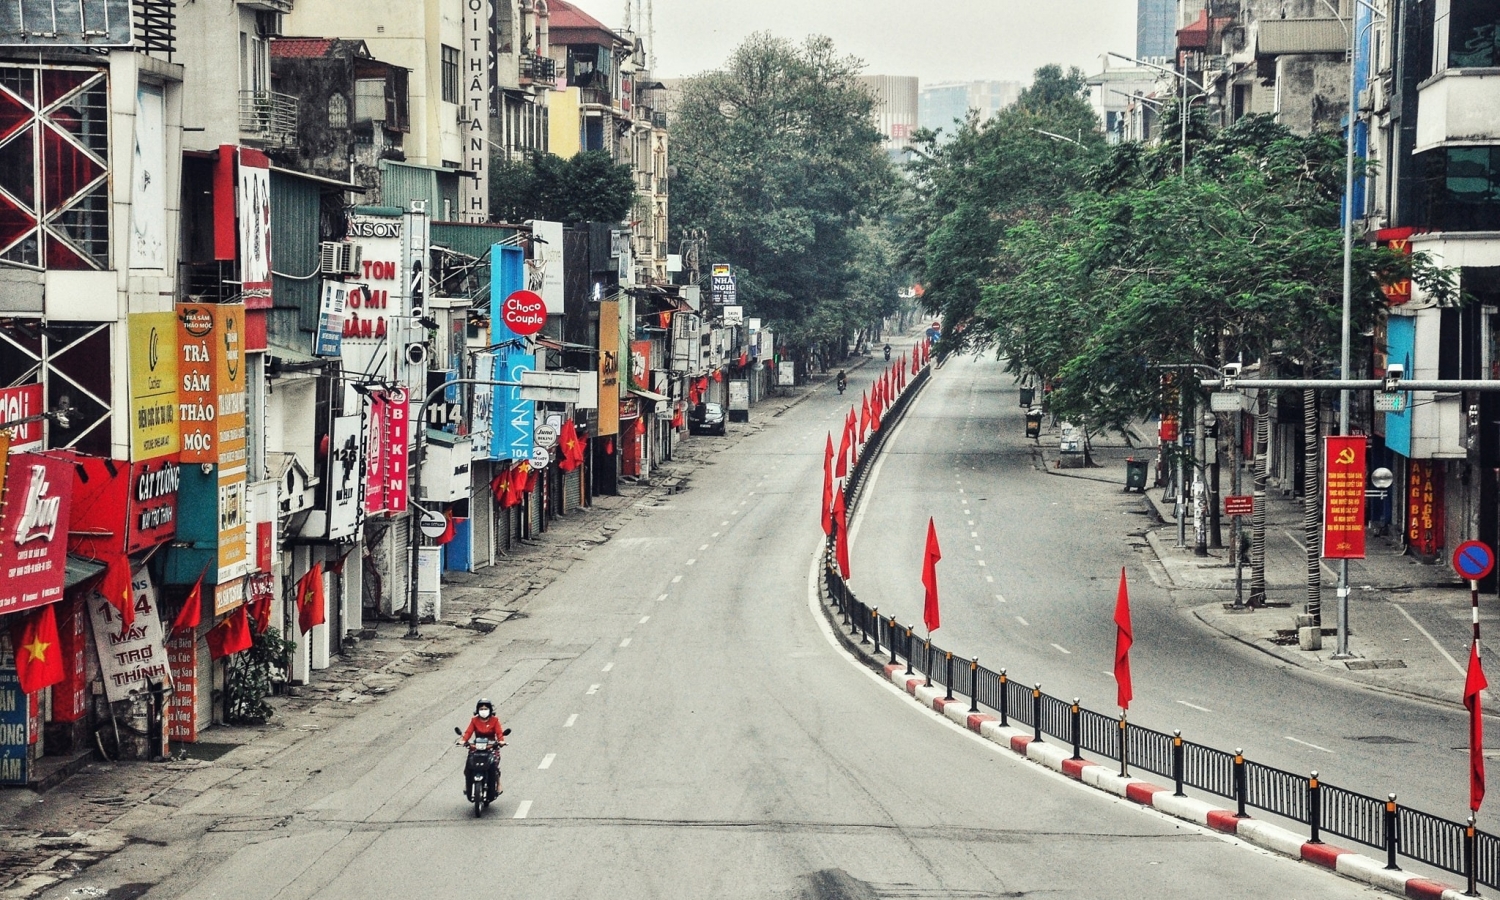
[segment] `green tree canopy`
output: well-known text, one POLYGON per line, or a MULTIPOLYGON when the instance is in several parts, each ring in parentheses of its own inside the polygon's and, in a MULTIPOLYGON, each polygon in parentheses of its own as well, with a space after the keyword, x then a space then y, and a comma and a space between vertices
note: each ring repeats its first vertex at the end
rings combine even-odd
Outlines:
POLYGON ((634 200, 635 190, 630 167, 616 163, 604 151, 588 151, 566 158, 538 152, 521 162, 495 159, 490 178, 491 220, 503 222, 521 222, 533 219, 569 223, 593 221, 600 222, 618 222, 625 218, 634 200))

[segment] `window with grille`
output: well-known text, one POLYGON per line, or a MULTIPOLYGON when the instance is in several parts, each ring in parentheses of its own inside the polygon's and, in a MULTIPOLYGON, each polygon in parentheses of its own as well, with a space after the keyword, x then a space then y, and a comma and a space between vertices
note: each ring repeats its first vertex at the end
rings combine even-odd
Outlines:
POLYGON ((452 103, 459 103, 460 77, 460 50, 442 44, 441 53, 442 101, 452 103))
POLYGON ((0 263, 39 269, 102 269, 109 264, 108 188, 107 81, 104 71, 90 68, 0 66, 0 263))
POLYGON ((349 124, 349 113, 348 102, 343 94, 335 92, 328 98, 328 124, 330 128, 339 129, 347 128, 349 124))

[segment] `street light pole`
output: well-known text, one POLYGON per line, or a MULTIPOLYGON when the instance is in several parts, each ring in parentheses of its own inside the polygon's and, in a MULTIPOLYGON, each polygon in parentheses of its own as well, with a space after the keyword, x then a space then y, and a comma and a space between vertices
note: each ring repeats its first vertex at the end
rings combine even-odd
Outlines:
POLYGON ((1193 81, 1184 74, 1172 69, 1111 51, 1106 54, 1138 65, 1160 71, 1180 80, 1182 89, 1180 113, 1181 119, 1180 173, 1185 179, 1187 156, 1187 139, 1188 135, 1187 122, 1189 102, 1187 92, 1189 84, 1198 89, 1201 96, 1206 96, 1208 92, 1207 87, 1201 82, 1193 81))
POLYGON ((517 387, 523 386, 522 382, 486 379, 453 379, 431 389, 424 397, 413 420, 417 429, 417 439, 413 461, 414 470, 409 473, 410 501, 416 526, 412 533, 409 572, 408 630, 406 638, 419 638, 420 615, 418 597, 419 558, 424 536, 421 532, 421 477, 426 438, 425 416, 428 406, 441 393, 445 392, 449 386, 459 384, 517 387))

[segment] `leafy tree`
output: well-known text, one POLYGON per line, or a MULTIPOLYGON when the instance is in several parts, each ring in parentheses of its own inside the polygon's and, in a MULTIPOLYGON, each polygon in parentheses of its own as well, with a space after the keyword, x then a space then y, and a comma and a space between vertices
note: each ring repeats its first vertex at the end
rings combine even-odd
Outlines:
POLYGON ((874 252, 859 232, 867 220, 878 212, 894 186, 894 173, 880 146, 882 137, 872 124, 873 97, 855 80, 863 65, 855 58, 839 55, 829 38, 813 36, 800 46, 760 32, 744 40, 721 69, 690 78, 684 85, 674 120, 674 157, 679 173, 673 184, 675 230, 706 230, 711 258, 736 265, 740 299, 753 312, 772 322, 789 343, 806 348, 820 341, 835 341, 862 324, 870 309, 851 301, 861 259, 874 252))
POLYGON ((539 152, 520 162, 495 158, 490 177, 491 217, 494 221, 517 222, 533 219, 570 223, 591 221, 618 222, 625 218, 635 198, 634 182, 629 166, 615 163, 604 151, 588 151, 566 158, 539 152))

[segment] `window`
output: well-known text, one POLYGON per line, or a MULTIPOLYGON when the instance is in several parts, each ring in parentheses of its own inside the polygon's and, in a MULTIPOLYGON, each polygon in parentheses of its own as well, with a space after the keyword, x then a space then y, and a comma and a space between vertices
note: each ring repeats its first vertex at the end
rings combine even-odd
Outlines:
POLYGON ((349 124, 349 107, 347 99, 340 93, 335 92, 328 98, 328 124, 330 128, 339 129, 346 129, 349 124))
POLYGON ((458 104, 460 91, 460 50, 442 44, 441 53, 442 101, 458 104))
POLYGON ((99 269, 108 266, 109 245, 106 76, 99 69, 0 67, 0 263, 41 269, 99 269))
POLYGON ((1433 38, 1435 60, 1439 71, 1448 68, 1479 68, 1500 66, 1500 4, 1492 0, 1438 0, 1435 4, 1433 38))
POLYGON ((1477 231, 1500 230, 1500 147, 1455 147, 1431 151, 1415 157, 1421 174, 1417 194, 1417 214, 1420 227, 1443 231, 1477 231))
POLYGON ((384 79, 358 79, 355 83, 355 96, 354 121, 361 123, 376 121, 385 121, 387 115, 385 90, 386 84, 384 79))

